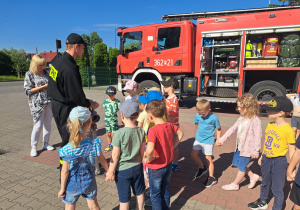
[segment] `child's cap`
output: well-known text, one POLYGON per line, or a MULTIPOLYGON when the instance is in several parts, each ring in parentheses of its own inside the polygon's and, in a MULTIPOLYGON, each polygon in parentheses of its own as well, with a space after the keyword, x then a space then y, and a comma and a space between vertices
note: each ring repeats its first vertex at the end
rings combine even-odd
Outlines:
POLYGON ((109 95, 116 95, 116 88, 112 86, 109 86, 106 90, 106 94, 109 95))
POLYGON ((293 105, 291 101, 287 98, 282 96, 275 96, 269 101, 268 105, 262 105, 261 109, 268 111, 276 111, 291 112, 293 109, 293 105))
POLYGON ((146 95, 147 96, 140 96, 138 99, 139 102, 142 103, 149 103, 154 100, 163 100, 163 96, 162 95, 159 91, 153 90, 149 91, 148 91, 146 95))
POLYGON ((127 80, 125 87, 124 86, 123 90, 131 90, 136 87, 137 87, 137 83, 135 81, 131 80, 129 80, 128 82, 127 80))
POLYGON ((128 118, 132 117, 136 117, 138 115, 139 111, 139 105, 134 101, 130 99, 129 99, 127 100, 126 100, 121 104, 118 106, 120 110, 121 110, 123 115, 128 118), (133 114, 137 113, 136 114, 136 115, 133 114))
POLYGON ((175 89, 178 89, 179 88, 179 84, 177 79, 169 77, 167 77, 164 81, 160 81, 163 86, 171 86, 175 89))
POLYGON ((91 112, 86 108, 80 106, 76 106, 78 107, 73 108, 70 113, 69 117, 71 122, 72 122, 76 119, 78 119, 80 123, 84 123, 90 118, 91 114, 91 112))

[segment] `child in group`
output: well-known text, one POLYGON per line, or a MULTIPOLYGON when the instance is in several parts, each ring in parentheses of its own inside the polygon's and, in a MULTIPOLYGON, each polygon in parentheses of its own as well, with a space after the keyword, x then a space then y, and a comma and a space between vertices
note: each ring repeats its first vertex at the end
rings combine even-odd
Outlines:
POLYGON ((215 141, 215 132, 218 140, 221 135, 221 128, 218 117, 211 112, 210 102, 205 99, 202 99, 197 102, 196 107, 197 113, 193 121, 196 125, 197 129, 195 140, 191 154, 192 159, 194 160, 198 167, 198 170, 195 175, 195 178, 199 178, 206 174, 208 169, 209 174, 208 178, 202 185, 206 187, 210 187, 218 182, 214 175, 214 165, 212 155, 213 157, 213 148, 215 141), (200 149, 205 156, 205 160, 208 166, 206 167, 198 156, 200 149))
POLYGON ((282 209, 284 198, 284 193, 283 189, 285 184, 286 172, 288 164, 287 161, 286 154, 289 150, 289 157, 292 157, 295 150, 295 133, 291 127, 286 121, 286 117, 293 109, 293 105, 290 100, 285 97, 281 96, 276 96, 271 100, 269 101, 268 105, 263 105, 262 109, 267 110, 268 118, 275 121, 270 123, 269 123, 265 131, 265 140, 264 144, 263 153, 259 160, 261 164, 262 183, 261 184, 260 197, 255 201, 248 204, 251 209, 267 209, 268 207, 267 201, 270 187, 274 196, 273 210, 282 209))
POLYGON ((143 129, 139 127, 136 127, 135 122, 139 114, 139 108, 138 104, 134 101, 130 100, 125 100, 119 107, 123 123, 124 123, 125 127, 117 131, 114 136, 112 142, 113 147, 111 160, 109 169, 106 175, 106 181, 111 181, 115 180, 118 192, 121 210, 129 209, 129 202, 131 197, 131 193, 130 186, 133 192, 136 197, 136 205, 138 210, 143 210, 145 185, 144 181, 142 159, 144 154, 145 142, 145 133, 143 129))
POLYGON ((300 160, 300 141, 297 139, 295 146, 296 146, 296 150, 293 155, 290 161, 289 165, 287 169, 287 180, 290 181, 294 181, 291 192, 289 197, 290 199, 294 204, 294 210, 300 210, 300 171, 299 169, 296 175, 295 171, 296 173, 295 169, 298 164, 299 164, 300 160))
POLYGON ((108 99, 105 99, 103 106, 105 109, 105 127, 108 144, 107 148, 104 151, 104 152, 108 152, 112 150, 112 146, 111 144, 114 133, 118 130, 118 118, 117 113, 119 109, 118 107, 120 103, 120 101, 119 100, 115 98, 116 94, 116 88, 112 86, 109 86, 106 90, 106 94, 108 95, 108 99))
POLYGON ((293 104, 293 114, 291 118, 291 125, 293 129, 294 130, 296 135, 295 134, 295 139, 299 139, 298 138, 300 135, 300 100, 299 102, 300 91, 299 94, 287 94, 286 97, 288 97, 290 99, 293 104))
POLYGON ((178 127, 173 124, 169 122, 164 121, 163 117, 165 113, 166 106, 164 100, 154 100, 147 104, 146 110, 148 114, 148 120, 156 125, 149 129, 147 143, 147 148, 143 160, 148 168, 150 189, 152 208, 154 210, 166 210, 170 208, 170 198, 169 185, 171 173, 173 156, 173 148, 178 145, 179 141, 182 139, 183 135, 182 131, 178 129, 178 127))
POLYGON ((238 172, 236 177, 234 181, 230 184, 221 187, 225 190, 239 190, 239 185, 242 181, 246 174, 246 172, 250 179, 250 182, 248 188, 252 189, 255 185, 259 178, 259 175, 252 173, 247 167, 251 159, 256 159, 259 157, 259 153, 261 146, 262 131, 261 122, 259 118, 260 110, 258 102, 252 94, 247 93, 238 98, 237 103, 237 109, 241 115, 238 119, 233 126, 230 127, 227 131, 216 143, 217 146, 221 146, 235 131, 237 131, 237 135, 235 152, 232 163, 232 167, 238 167, 238 172))
POLYGON ((62 201, 66 204, 65 209, 75 209, 76 203, 81 194, 85 199, 86 197, 89 209, 100 209, 97 199, 97 185, 94 172, 97 158, 105 170, 108 171, 108 164, 101 150, 102 143, 99 138, 92 139, 88 138, 88 133, 91 123, 91 114, 89 110, 83 107, 78 106, 73 108, 69 116, 69 122, 68 126, 70 131, 70 136, 69 143, 57 151, 63 162, 61 173, 61 188, 58 194, 58 198, 62 198, 62 201), (85 176, 85 180, 81 178, 85 176))
POLYGON ((138 96, 138 94, 139 84, 137 83, 133 80, 129 80, 128 82, 127 80, 125 87, 122 89, 125 90, 129 95, 125 97, 125 100, 131 99, 131 100, 135 101, 137 96, 138 96))
MULTIPOLYGON (((164 87, 164 91, 168 94, 168 98, 166 100, 166 106, 167 108, 169 121, 179 128, 179 105, 178 100, 174 92, 175 92, 175 90, 179 88, 179 84, 177 79, 175 78, 168 77, 163 81, 161 81, 161 83, 164 87)), ((172 167, 172 173, 176 172, 180 168, 178 163, 179 155, 179 150, 177 145, 174 150, 174 153, 172 167)))

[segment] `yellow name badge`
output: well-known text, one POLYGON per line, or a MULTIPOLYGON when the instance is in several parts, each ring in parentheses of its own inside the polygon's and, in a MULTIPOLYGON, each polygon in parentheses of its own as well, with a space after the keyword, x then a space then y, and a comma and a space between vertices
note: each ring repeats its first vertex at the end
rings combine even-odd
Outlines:
POLYGON ((51 65, 51 69, 49 75, 56 83, 56 80, 58 72, 54 67, 55 66, 51 65))

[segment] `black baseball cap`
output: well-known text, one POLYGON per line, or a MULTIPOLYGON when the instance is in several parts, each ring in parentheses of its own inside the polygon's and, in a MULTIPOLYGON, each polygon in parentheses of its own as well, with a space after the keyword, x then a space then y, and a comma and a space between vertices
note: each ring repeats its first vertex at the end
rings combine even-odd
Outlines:
POLYGON ((72 33, 67 37, 66 44, 66 45, 71 44, 84 44, 85 46, 88 45, 79 34, 73 33, 72 33))
POLYGON ((171 86, 175 89, 178 89, 179 88, 179 84, 177 79, 169 77, 167 77, 164 81, 160 81, 163 86, 171 86))
POLYGON ((261 109, 268 111, 276 111, 291 112, 293 109, 293 105, 291 101, 287 98, 283 96, 275 96, 269 101, 268 105, 262 105, 261 109))

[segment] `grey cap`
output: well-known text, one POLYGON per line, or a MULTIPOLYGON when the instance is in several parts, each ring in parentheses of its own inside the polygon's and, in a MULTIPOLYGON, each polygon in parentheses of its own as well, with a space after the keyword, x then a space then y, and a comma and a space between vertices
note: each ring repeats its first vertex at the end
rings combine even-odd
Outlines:
POLYGON ((139 110, 139 105, 134 101, 130 99, 129 99, 127 100, 126 100, 121 104, 118 106, 120 110, 121 110, 123 115, 128 118, 133 117, 134 117, 138 116, 139 110), (135 114, 136 113, 138 114, 135 114))

